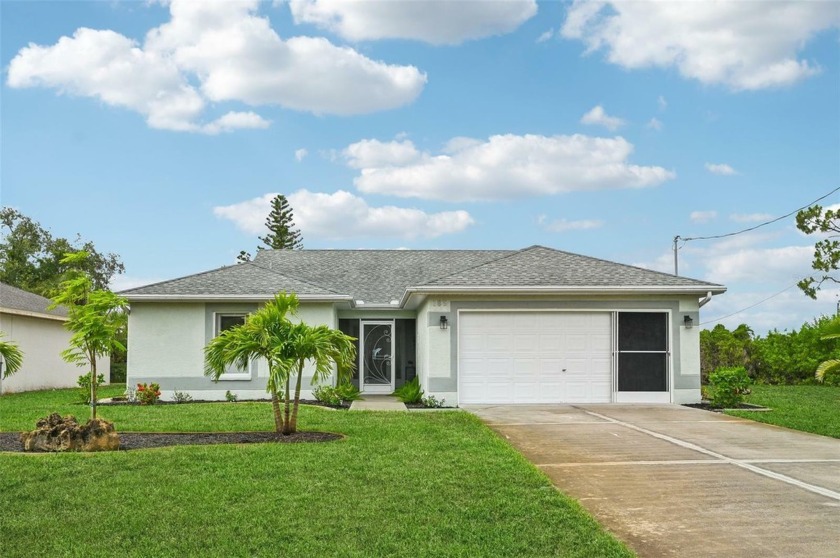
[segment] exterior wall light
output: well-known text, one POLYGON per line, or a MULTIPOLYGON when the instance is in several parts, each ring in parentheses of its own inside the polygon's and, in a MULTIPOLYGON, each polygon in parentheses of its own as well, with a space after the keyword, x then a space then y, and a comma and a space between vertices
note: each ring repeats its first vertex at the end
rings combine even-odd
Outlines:
POLYGON ((687 329, 693 327, 693 322, 694 324, 692 317, 688 315, 684 315, 684 325, 687 329))
POLYGON ((448 327, 448 320, 446 316, 441 314, 439 324, 441 330, 446 330, 448 327))

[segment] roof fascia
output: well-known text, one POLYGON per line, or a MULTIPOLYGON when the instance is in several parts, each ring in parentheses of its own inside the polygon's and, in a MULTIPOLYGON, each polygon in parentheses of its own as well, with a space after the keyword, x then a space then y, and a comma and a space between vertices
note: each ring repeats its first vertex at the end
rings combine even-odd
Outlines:
MULTIPOLYGON (((130 302, 176 302, 180 301, 189 302, 262 302, 272 299, 273 295, 186 295, 180 294, 176 295, 172 294, 130 294, 128 295, 122 295, 130 302)), ((301 302, 348 302, 354 303, 353 298, 348 295, 296 295, 301 302)))
POLYGON ((64 322, 68 321, 69 317, 23 310, 4 307, 0 307, 0 313, 4 313, 8 314, 52 320, 57 321, 64 322))
POLYGON ((488 286, 430 286, 408 287, 400 301, 400 307, 405 306, 412 294, 454 293, 505 294, 543 294, 588 295, 667 294, 705 295, 709 292, 716 294, 723 294, 728 289, 719 285, 698 285, 694 286, 586 286, 512 286, 508 287, 488 286))

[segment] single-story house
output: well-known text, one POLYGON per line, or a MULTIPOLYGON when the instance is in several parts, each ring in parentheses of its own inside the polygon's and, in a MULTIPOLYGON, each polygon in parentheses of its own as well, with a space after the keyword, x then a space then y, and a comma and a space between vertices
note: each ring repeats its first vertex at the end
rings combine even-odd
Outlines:
MULTIPOLYGON (((247 369, 232 369, 215 383, 203 375, 203 347, 219 332, 233 326, 279 291, 294 292, 301 300, 298 319, 314 325, 327 324, 357 338, 358 360, 353 381, 365 394, 389 393, 416 375, 426 393, 445 399, 448 405, 530 403, 700 402, 699 310, 713 295, 725 292, 724 286, 533 245, 521 250, 262 250, 253 261, 123 291, 130 303, 127 382, 158 382, 166 399, 177 389, 197 399, 223 399, 227 390, 243 398, 266 398, 267 363, 255 362, 247 369)), ((302 397, 310 397, 311 386, 305 382, 302 397)))
MULTIPOLYGON (((76 387, 79 376, 88 372, 87 368, 81 368, 62 359, 61 352, 69 347, 69 342, 72 335, 65 327, 68 312, 62 307, 48 309, 52 301, 44 297, 0 282, 0 330, 6 335, 2 340, 17 343, 23 353, 23 364, 19 371, 5 379, 0 378, 0 394, 42 389, 76 387)), ((110 374, 110 359, 104 358, 98 361, 98 370, 108 382, 110 374)))

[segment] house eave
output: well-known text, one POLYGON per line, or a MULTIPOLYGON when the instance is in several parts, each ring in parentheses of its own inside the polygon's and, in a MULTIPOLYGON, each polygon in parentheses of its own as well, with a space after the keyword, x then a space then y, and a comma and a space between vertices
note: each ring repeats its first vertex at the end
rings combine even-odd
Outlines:
POLYGON ((29 311, 4 307, 0 307, 0 313, 45 319, 63 322, 68 321, 68 317, 64 316, 38 312, 29 311))
MULTIPOLYGON (((224 295, 202 294, 191 295, 181 294, 125 294, 124 297, 130 302, 247 302, 265 302, 272 299, 273 294, 248 295, 224 295)), ((297 297, 301 302, 348 302, 353 303, 353 297, 346 295, 304 295, 298 294, 297 297)))
POLYGON ((404 307, 413 294, 440 294, 444 293, 461 294, 522 295, 550 295, 554 294, 567 296, 642 295, 680 295, 703 296, 710 292, 714 294, 723 294, 727 288, 719 285, 708 285, 700 284, 695 286, 544 286, 510 286, 506 287, 490 286, 428 286, 408 287, 400 301, 400 307, 404 307))

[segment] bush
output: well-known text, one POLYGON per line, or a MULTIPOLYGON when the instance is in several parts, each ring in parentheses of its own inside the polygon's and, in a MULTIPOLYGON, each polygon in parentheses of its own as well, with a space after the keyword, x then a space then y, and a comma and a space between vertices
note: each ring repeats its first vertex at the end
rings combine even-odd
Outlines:
POLYGON ((123 363, 112 362, 110 370, 110 383, 125 383, 126 379, 126 363, 122 362, 123 363))
POLYGON ((351 402, 360 399, 361 395, 360 390, 351 383, 349 382, 343 382, 343 383, 335 387, 335 393, 342 402, 351 402))
POLYGON ((738 406, 743 400, 744 395, 750 394, 749 386, 753 384, 744 367, 733 367, 729 368, 721 368, 711 373, 709 377, 710 386, 708 390, 712 406, 719 408, 733 408, 738 406))
MULTIPOLYGON (((91 379, 91 373, 86 374, 78 377, 77 384, 79 387, 78 394, 82 403, 86 404, 90 404, 91 394, 91 387, 90 383, 91 379)), ((105 383, 104 374, 97 374, 97 385, 101 385, 105 383)))
POLYGON ((423 395, 424 393, 420 386, 419 377, 416 377, 396 390, 395 390, 394 395, 404 403, 407 404, 417 404, 422 402, 423 395))
POLYGON ((155 383, 145 384, 147 383, 137 383, 136 397, 141 405, 153 405, 158 402, 161 394, 159 384, 155 383))
POLYGON ((337 395, 336 390, 333 386, 325 385, 314 387, 312 393, 314 398, 319 402, 325 405, 334 406, 338 406, 342 403, 340 397, 337 395))
POLYGON ((430 396, 423 397, 422 400, 423 405, 428 408, 439 408, 444 407, 445 399, 438 400, 435 396, 429 395, 430 396))
POLYGON ((233 403, 238 401, 238 395, 234 393, 229 390, 227 390, 225 394, 226 401, 229 402, 233 403))
POLYGON ((175 403, 183 403, 190 402, 194 399, 188 393, 182 392, 175 390, 173 395, 175 403))

